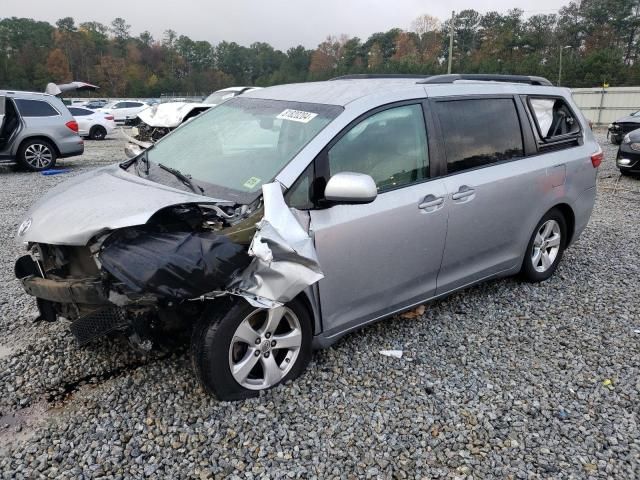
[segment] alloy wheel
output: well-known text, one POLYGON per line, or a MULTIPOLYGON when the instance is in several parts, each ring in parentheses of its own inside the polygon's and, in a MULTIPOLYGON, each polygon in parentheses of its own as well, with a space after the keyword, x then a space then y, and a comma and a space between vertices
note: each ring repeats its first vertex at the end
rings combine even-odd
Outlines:
POLYGON ((546 272, 554 263, 560 250, 561 240, 561 229, 559 224, 556 220, 550 219, 541 226, 535 237, 532 249, 531 258, 532 263, 535 270, 540 273, 546 272))
POLYGON ((34 143, 27 147, 24 153, 24 158, 27 163, 34 168, 39 169, 45 168, 51 164, 53 160, 53 154, 50 148, 44 144, 34 143))
POLYGON ((300 321, 293 311, 284 306, 266 310, 262 309, 254 311, 242 320, 235 332, 229 348, 229 367, 233 377, 242 387, 252 390, 258 390, 267 389, 279 383, 289 372, 295 363, 302 345, 302 330, 300 321))

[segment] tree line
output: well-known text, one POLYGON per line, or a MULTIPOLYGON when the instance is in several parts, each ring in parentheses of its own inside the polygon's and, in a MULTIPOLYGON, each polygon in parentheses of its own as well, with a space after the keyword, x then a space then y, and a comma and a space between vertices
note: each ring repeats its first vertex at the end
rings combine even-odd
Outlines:
POLYGON ((482 14, 472 9, 457 12, 454 18, 443 21, 430 15, 418 17, 407 30, 397 28, 373 34, 365 40, 345 35, 327 38, 313 50, 300 45, 281 51, 264 42, 256 42, 246 46, 224 40, 216 45, 167 30, 160 38, 155 38, 147 30, 135 36, 124 18, 116 18, 108 25, 97 22, 76 23, 72 17, 61 18, 53 25, 47 22, 15 17, 0 19, 0 87, 41 91, 48 82, 85 81, 101 86, 100 96, 154 97, 166 92, 191 92, 206 93, 231 85, 268 85, 325 79, 344 74, 381 73, 440 74, 447 72, 449 35, 453 23, 454 42, 452 60, 452 72, 542 75, 557 83, 561 56, 563 56, 562 84, 573 87, 636 85, 640 84, 640 0, 574 0, 556 13, 527 16, 520 9, 482 14))

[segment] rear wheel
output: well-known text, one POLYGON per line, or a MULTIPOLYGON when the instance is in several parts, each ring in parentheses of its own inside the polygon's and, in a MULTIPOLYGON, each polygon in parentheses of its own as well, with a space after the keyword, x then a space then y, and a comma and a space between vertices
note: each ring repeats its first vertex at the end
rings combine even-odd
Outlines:
POLYGON ((105 128, 101 126, 95 126, 91 128, 90 133, 89 135, 92 140, 104 140, 107 134, 107 132, 105 128))
POLYGON ((561 260, 567 241, 567 230, 566 221, 562 213, 556 209, 552 209, 542 218, 536 227, 529 242, 523 263, 521 273, 525 280, 532 282, 540 282, 546 280, 552 276, 561 260))
POLYGON ((266 390, 299 376, 305 369, 311 357, 311 319, 302 301, 294 300, 284 306, 271 309, 259 309, 238 298, 225 298, 212 304, 204 313, 192 336, 192 361, 197 377, 205 389, 221 400, 236 400, 258 395, 261 390, 266 390))
POLYGON ((33 139, 23 143, 18 152, 17 158, 18 164, 22 167, 32 171, 40 171, 52 168, 54 167, 57 158, 57 154, 55 149, 51 143, 45 140, 39 139, 33 139))

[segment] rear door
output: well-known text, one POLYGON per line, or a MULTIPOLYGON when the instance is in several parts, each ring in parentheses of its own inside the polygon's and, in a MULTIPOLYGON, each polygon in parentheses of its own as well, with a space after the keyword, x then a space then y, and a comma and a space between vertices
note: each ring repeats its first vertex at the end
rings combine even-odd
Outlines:
POLYGON ((543 197, 548 180, 545 162, 535 158, 526 158, 527 152, 532 153, 533 140, 531 127, 527 122, 522 129, 520 118, 525 116, 523 104, 512 96, 441 99, 432 103, 442 136, 447 164, 447 174, 443 180, 447 190, 449 206, 448 234, 437 289, 439 295, 518 266, 523 253, 522 237, 524 233, 527 239, 530 233, 524 231, 539 210, 537 206, 543 197))
POLYGON ((329 333, 349 328, 419 302, 434 294, 446 236, 447 220, 444 183, 440 179, 432 178, 423 107, 419 102, 384 107, 374 111, 355 122, 342 133, 316 161, 322 180, 342 171, 365 173, 372 176, 378 187, 378 196, 373 203, 361 205, 338 205, 311 211, 311 222, 316 248, 325 278, 319 282, 319 289, 324 331, 329 333))

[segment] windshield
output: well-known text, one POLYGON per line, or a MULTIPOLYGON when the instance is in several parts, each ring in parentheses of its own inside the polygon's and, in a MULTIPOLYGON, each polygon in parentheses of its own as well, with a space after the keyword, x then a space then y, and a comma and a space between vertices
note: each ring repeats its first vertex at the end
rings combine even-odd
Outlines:
POLYGON ((207 190, 207 183, 212 187, 210 195, 244 204, 259 196, 262 185, 271 182, 283 167, 291 161, 297 153, 342 111, 342 107, 327 105, 237 97, 202 114, 165 137, 147 151, 149 161, 179 170, 182 174, 190 176, 207 190))
POLYGON ((219 104, 224 102, 238 95, 241 92, 235 91, 219 91, 213 93, 204 100, 203 103, 208 104, 219 104))

